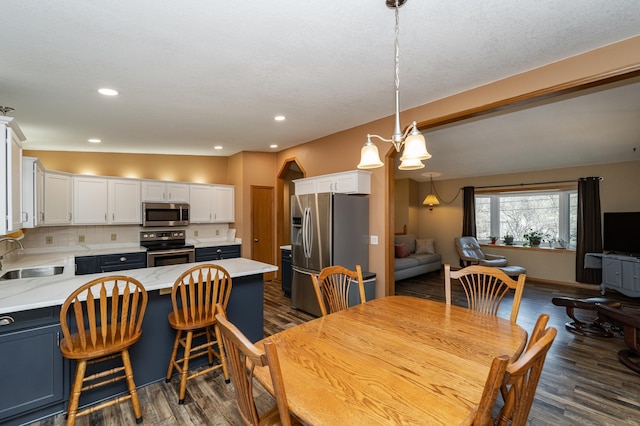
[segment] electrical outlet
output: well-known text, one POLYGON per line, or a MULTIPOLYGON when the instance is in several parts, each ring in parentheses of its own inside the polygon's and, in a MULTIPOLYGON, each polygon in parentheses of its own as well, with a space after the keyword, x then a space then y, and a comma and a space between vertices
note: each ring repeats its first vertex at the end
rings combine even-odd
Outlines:
POLYGON ((116 241, 117 239, 117 234, 113 233, 111 235, 111 241, 116 241))
POLYGON ((194 237, 198 237, 199 236, 199 232, 200 231, 196 230, 194 232, 194 237))
POLYGON ((79 235, 78 238, 78 242, 80 243, 84 243, 85 241, 85 235, 79 235))
POLYGON ((53 244, 53 236, 46 236, 45 238, 46 244, 53 244))
POLYGON ((216 229, 215 234, 217 236, 221 235, 220 234, 220 230, 216 229))

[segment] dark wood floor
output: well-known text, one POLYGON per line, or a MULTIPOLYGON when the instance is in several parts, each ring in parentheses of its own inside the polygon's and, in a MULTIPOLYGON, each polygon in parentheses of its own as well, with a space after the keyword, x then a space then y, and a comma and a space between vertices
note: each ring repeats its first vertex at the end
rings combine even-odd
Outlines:
MULTIPOLYGON (((640 425, 640 375, 633 373, 618 362, 615 354, 625 346, 620 335, 609 339, 581 337, 566 331, 564 325, 566 318, 563 308, 552 305, 550 298, 563 295, 578 297, 599 297, 598 291, 552 286, 527 282, 518 319, 519 324, 530 331, 540 313, 550 313, 550 325, 558 329, 558 335, 549 353, 529 419, 530 425, 640 425)), ((205 375, 188 382, 185 405, 178 405, 176 377, 169 385, 161 381, 139 389, 145 425, 241 425, 235 404, 232 384, 226 385, 218 370, 210 375, 205 375)), ((289 300, 283 296, 277 283, 266 283, 265 288, 265 334, 269 335, 311 319, 309 315, 290 308, 289 300)), ((443 277, 440 271, 397 282, 396 293, 444 301, 443 277)), ((124 403, 78 419, 76 425, 110 425, 135 424, 129 403, 124 403)), ((259 410, 273 404, 273 398, 257 385, 259 410)), ((63 414, 33 424, 40 426, 56 426, 66 424, 63 414)), ((622 300, 626 306, 640 307, 640 299, 631 299, 613 292, 606 297, 622 300)), ((503 304, 501 315, 508 318, 510 303, 507 299, 503 304)), ((454 304, 464 304, 462 292, 454 292, 454 304)))

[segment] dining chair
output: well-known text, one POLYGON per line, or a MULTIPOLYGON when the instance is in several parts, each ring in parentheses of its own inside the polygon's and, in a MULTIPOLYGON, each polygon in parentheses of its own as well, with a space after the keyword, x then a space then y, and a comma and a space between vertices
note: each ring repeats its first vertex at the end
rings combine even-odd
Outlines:
POLYGON ((171 295, 172 303, 172 311, 168 316, 168 321, 171 327, 177 331, 166 377, 167 383, 171 380, 174 368, 180 374, 179 405, 184 403, 187 381, 217 369, 222 369, 226 383, 230 383, 224 349, 215 316, 216 304, 220 304, 225 310, 228 303, 232 288, 232 280, 228 272, 224 268, 214 264, 202 264, 189 269, 178 277, 173 286, 171 295), (189 374, 189 361, 204 355, 208 356, 209 368, 199 369, 196 373, 189 374), (214 357, 221 362, 214 365, 214 357), (182 347, 182 357, 179 359, 179 351, 182 347))
POLYGON ((364 285, 362 275, 361 266, 356 264, 356 272, 339 265, 335 265, 323 268, 317 276, 313 274, 311 275, 314 288, 320 308, 322 316, 335 312, 347 309, 349 306, 349 294, 351 285, 355 280, 358 286, 360 303, 366 303, 364 285))
POLYGON ((129 277, 117 275, 98 278, 78 287, 63 303, 60 313, 60 322, 63 338, 59 345, 63 357, 76 361, 76 371, 69 399, 67 414, 67 425, 74 425, 76 418, 127 400, 131 401, 137 424, 142 421, 142 413, 134 379, 128 348, 141 338, 142 332, 141 328, 148 300, 147 292, 139 281, 129 277), (114 398, 100 404, 77 411, 81 392, 125 379, 129 390, 127 395, 114 398), (87 366, 97 364, 119 357, 123 363, 121 367, 109 365, 107 369, 86 375, 87 366))
MULTIPOLYGON (((519 359, 508 366, 505 373, 503 384, 508 390, 502 407, 496 419, 496 424, 500 426, 509 424, 513 426, 526 425, 528 416, 533 402, 537 387, 547 354, 557 334, 557 330, 551 326, 538 333, 535 328, 531 338, 536 341, 529 345, 524 353, 519 359)), ((538 318, 538 322, 546 324, 547 319, 538 318)))
POLYGON ((264 351, 258 350, 238 328, 227 319, 223 305, 217 304, 215 316, 224 344, 237 399, 237 405, 242 419, 246 425, 268 425, 281 424, 286 426, 294 424, 290 414, 276 347, 273 342, 264 342, 264 351), (267 367, 269 371, 275 395, 276 405, 268 411, 259 416, 253 396, 253 375, 255 367, 267 367))
POLYGON ((492 315, 496 315, 503 299, 510 290, 515 290, 510 317, 512 323, 516 323, 523 292, 526 275, 519 274, 517 281, 511 278, 502 271, 496 268, 476 265, 466 267, 457 271, 452 271, 449 264, 445 264, 445 300, 447 305, 451 305, 451 279, 458 279, 465 292, 468 308, 477 311, 492 315))
POLYGON ((557 334, 557 330, 551 327, 545 328, 549 318, 548 314, 541 314, 537 320, 525 353, 516 361, 510 364, 508 355, 499 356, 494 358, 479 404, 471 414, 465 424, 478 426, 495 425, 503 426, 509 424, 513 426, 522 426, 526 425, 546 356, 557 334), (499 390, 503 392, 504 403, 494 419, 493 414, 499 390))

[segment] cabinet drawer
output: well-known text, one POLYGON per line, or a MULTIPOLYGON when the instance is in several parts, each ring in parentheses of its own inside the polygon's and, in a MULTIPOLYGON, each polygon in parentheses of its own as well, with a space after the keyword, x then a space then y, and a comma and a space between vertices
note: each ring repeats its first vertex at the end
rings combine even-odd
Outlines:
POLYGON ((195 252, 195 258, 196 262, 200 262, 236 258, 241 257, 241 252, 240 245, 229 245, 225 246, 217 246, 209 247, 197 248, 195 252))
POLYGON ((146 267, 146 252, 136 252, 134 253, 126 253, 110 255, 104 255, 98 256, 98 262, 99 272, 112 272, 122 270, 137 269, 146 267))

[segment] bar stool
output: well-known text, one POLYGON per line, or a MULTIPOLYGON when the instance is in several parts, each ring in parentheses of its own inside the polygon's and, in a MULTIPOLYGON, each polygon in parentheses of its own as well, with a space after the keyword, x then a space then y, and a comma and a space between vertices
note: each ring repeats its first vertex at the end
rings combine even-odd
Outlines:
POLYGON ((215 316, 217 303, 226 309, 232 288, 232 279, 226 270, 218 265, 210 264, 204 264, 192 268, 186 271, 175 281, 171 294, 173 311, 168 315, 168 320, 171 327, 177 331, 166 377, 167 384, 171 379, 174 367, 180 375, 179 404, 184 404, 187 380, 194 378, 220 368, 222 369, 226 384, 230 382, 222 340, 215 316), (188 373, 190 359, 208 355, 209 368, 202 369, 190 375, 188 373), (220 360, 220 364, 214 366, 213 361, 214 356, 220 360), (182 358, 178 358, 179 347, 182 347, 182 358), (198 346, 193 346, 195 338, 198 346))
POLYGON ((74 425, 77 416, 81 416, 127 400, 131 400, 137 424, 142 421, 142 415, 133 375, 128 348, 140 339, 142 332, 141 327, 149 296, 141 283, 132 278, 124 276, 107 276, 90 281, 73 292, 65 301, 61 308, 60 319, 63 339, 60 343, 60 349, 63 357, 77 361, 76 372, 70 395, 67 413, 67 425, 74 425), (78 412, 78 403, 81 392, 120 380, 126 380, 129 391, 128 395, 109 400, 78 412), (117 367, 95 373, 85 377, 87 366, 109 360, 118 357, 122 359, 122 367, 117 367))

